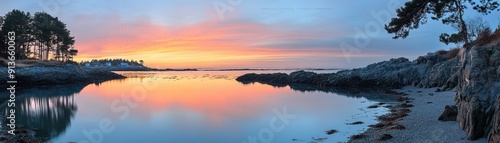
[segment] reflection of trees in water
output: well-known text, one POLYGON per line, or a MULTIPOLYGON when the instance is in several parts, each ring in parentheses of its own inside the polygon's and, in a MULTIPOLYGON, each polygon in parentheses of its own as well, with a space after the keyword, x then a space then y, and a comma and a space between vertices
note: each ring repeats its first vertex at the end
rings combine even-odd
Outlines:
MULTIPOLYGON (((37 88, 21 90, 16 99, 16 124, 17 126, 21 125, 27 128, 40 130, 36 136, 51 137, 55 137, 64 132, 71 123, 71 119, 76 114, 77 106, 74 98, 74 94, 80 92, 84 86, 60 86, 62 87, 46 88, 37 88)), ((4 102, 2 106, 4 113, 7 115, 9 109, 4 102)))
POLYGON ((45 97, 33 97, 27 98, 17 102, 18 105, 16 110, 18 118, 15 120, 20 124, 30 128, 36 128, 42 130, 42 136, 54 137, 65 131, 70 124, 72 118, 76 112, 77 108, 76 104, 75 104, 73 95, 69 96, 45 97))

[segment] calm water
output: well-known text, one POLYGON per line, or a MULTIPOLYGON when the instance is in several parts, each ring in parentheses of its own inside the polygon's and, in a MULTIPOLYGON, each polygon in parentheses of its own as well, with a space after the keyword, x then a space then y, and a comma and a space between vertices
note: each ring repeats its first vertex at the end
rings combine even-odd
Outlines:
MULTIPOLYGON (((51 142, 117 142, 145 142, 198 143, 204 142, 217 143, 237 143, 250 142, 254 139, 258 142, 290 142, 307 143, 312 141, 335 142, 347 141, 348 137, 365 130, 369 124, 375 123, 375 116, 386 113, 386 108, 367 109, 366 107, 388 99, 380 99, 381 94, 366 92, 354 89, 336 89, 318 90, 308 87, 275 87, 256 83, 245 85, 233 80, 238 76, 250 71, 183 71, 181 72, 117 72, 130 77, 123 80, 108 81, 98 85, 93 84, 84 86, 66 86, 20 90, 17 99, 17 124, 32 128, 38 131, 40 136, 47 136, 52 138, 51 142), (339 130, 336 134, 328 135, 324 132, 331 129, 339 130), (366 122, 360 125, 346 125, 356 121, 366 122)), ((5 103, 0 106, 6 111, 5 103)), ((263 72, 277 72, 275 71, 259 71, 263 72)))

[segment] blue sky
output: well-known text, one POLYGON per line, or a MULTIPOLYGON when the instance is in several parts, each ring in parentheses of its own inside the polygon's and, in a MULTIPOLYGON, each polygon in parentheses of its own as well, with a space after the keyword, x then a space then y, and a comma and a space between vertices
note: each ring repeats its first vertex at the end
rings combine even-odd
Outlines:
MULTIPOLYGON (((445 45, 439 42, 438 37, 440 33, 453 32, 452 28, 437 21, 431 21, 410 33, 408 38, 395 40, 382 28, 387 22, 387 18, 378 14, 390 14, 391 17, 395 16, 395 9, 404 4, 405 0, 353 1, 331 0, 277 0, 273 1, 253 0, 159 0, 142 1, 92 0, 83 1, 69 0, 22 1, 5 0, 0 7, 0 14, 4 14, 13 9, 18 9, 31 12, 44 11, 58 17, 67 24, 77 42, 75 46, 80 52, 76 60, 86 60, 94 58, 119 58, 144 59, 148 65, 155 67, 294 67, 320 67, 324 68, 341 67, 351 68, 363 66, 372 63, 398 57, 407 57, 411 60, 428 52, 455 47, 452 45, 445 45), (228 10, 218 12, 216 6, 228 10)), ((496 12, 483 18, 494 28, 498 25, 500 14, 496 12)), ((479 14, 470 11, 466 17, 473 17, 479 14)))

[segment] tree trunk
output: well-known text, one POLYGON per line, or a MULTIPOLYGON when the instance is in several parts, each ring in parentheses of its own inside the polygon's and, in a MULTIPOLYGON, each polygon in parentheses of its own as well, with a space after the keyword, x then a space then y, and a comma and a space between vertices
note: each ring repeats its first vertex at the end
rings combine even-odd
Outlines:
POLYGON ((35 54, 37 54, 36 51, 37 53, 36 48, 36 42, 34 42, 33 44, 32 42, 33 48, 33 57, 35 60, 37 55, 35 54))
POLYGON ((463 19, 464 11, 464 10, 461 5, 459 0, 455 1, 455 3, 457 7, 459 13, 459 17, 461 28, 461 32, 460 30, 459 34, 461 33, 462 38, 464 38, 464 43, 465 41, 464 45, 467 44, 469 44, 470 41, 469 40, 468 34, 467 27, 465 20, 463 19))
POLYGON ((45 50, 46 54, 45 53, 46 58, 45 56, 46 60, 49 60, 48 56, 49 58, 49 53, 50 49, 49 51, 50 47, 49 45, 48 47, 48 43, 47 41, 46 48, 46 52, 45 50))
POLYGON ((38 41, 39 43, 39 47, 38 51, 39 49, 38 57, 39 55, 39 60, 43 60, 43 55, 42 57, 43 53, 43 46, 42 42, 38 41))

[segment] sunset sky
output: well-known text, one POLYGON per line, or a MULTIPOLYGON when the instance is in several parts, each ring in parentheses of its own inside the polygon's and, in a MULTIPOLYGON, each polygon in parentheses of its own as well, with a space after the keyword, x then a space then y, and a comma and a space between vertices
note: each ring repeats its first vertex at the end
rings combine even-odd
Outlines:
MULTIPOLYGON (((404 4, 405 0, 352 1, 338 0, 277 0, 273 1, 255 0, 158 0, 140 1, 94 0, 79 1, 73 0, 48 0, 26 1, 4 0, 0 5, 0 14, 3 15, 13 9, 18 9, 30 12, 45 11, 60 18, 66 25, 76 39, 75 48, 79 50, 76 61, 107 58, 119 58, 144 60, 146 65, 155 68, 334 68, 338 67, 347 68, 358 67, 396 57, 407 57, 411 60, 428 52, 455 47, 451 45, 445 45, 439 42, 438 37, 440 33, 453 32, 452 28, 435 21, 430 21, 419 29, 412 31, 407 39, 392 40, 392 35, 386 33, 382 26, 388 22, 387 14, 395 17, 395 9, 404 4)), ((484 18, 493 28, 498 25, 500 14, 497 12, 484 18)), ((480 14, 472 13, 466 17, 473 17, 480 14)))

